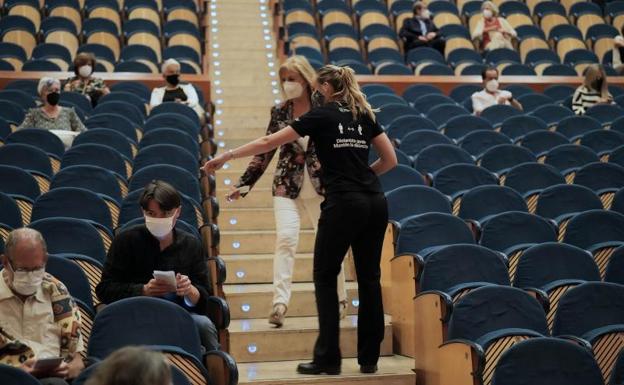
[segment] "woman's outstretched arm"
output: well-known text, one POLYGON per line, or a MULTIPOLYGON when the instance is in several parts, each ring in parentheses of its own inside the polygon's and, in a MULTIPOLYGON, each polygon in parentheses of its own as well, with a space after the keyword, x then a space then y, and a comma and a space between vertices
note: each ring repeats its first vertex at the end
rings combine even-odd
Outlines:
POLYGON ((278 147, 283 144, 291 142, 300 137, 291 126, 288 126, 283 129, 273 134, 259 138, 237 148, 226 152, 211 160, 205 163, 202 169, 207 173, 220 169, 224 163, 232 159, 250 156, 265 153, 278 147))

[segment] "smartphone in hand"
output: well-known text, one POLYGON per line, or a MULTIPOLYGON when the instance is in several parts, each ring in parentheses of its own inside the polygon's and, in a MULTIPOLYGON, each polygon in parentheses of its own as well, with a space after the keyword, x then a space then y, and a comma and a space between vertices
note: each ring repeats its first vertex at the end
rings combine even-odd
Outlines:
POLYGON ((33 370, 37 372, 48 372, 52 371, 58 367, 63 361, 63 357, 52 357, 54 358, 49 358, 37 359, 34 364, 33 370))

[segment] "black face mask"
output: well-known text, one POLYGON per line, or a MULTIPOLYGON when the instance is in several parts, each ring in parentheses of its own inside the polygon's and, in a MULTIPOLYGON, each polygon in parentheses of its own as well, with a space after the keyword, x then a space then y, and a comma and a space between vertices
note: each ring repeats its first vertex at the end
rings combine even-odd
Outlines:
POLYGON ((47 95, 46 100, 50 105, 54 106, 58 104, 60 99, 60 93, 58 92, 52 92, 47 95))
POLYGON ((177 86, 179 83, 179 74, 172 74, 174 75, 169 75, 165 77, 166 81, 170 84, 174 86, 177 86))
POLYGON ((313 92, 311 96, 311 101, 314 107, 315 106, 321 106, 325 104, 325 97, 317 90, 313 92))

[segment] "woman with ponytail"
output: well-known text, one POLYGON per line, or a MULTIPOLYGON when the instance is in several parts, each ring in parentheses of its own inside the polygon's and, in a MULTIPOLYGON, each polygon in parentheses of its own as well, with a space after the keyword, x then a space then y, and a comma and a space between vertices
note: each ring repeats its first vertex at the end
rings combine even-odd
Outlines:
POLYGON ((320 105, 296 119, 287 127, 227 152, 206 163, 202 169, 207 173, 215 171, 231 159, 265 153, 282 145, 308 135, 313 142, 322 168, 321 185, 325 192, 319 221, 314 253, 314 281, 320 333, 315 344, 313 362, 298 365, 297 371, 304 374, 339 374, 341 370, 341 356, 339 342, 339 312, 337 290, 337 279, 343 259, 348 249, 352 248, 358 283, 359 298, 358 319, 358 362, 363 373, 376 372, 384 330, 384 314, 381 296, 379 260, 387 221, 387 204, 377 176, 394 168, 397 163, 395 152, 388 138, 376 121, 374 112, 359 87, 352 68, 328 65, 318 71, 313 98, 320 105), (381 157, 371 165, 367 163, 371 144, 381 157))

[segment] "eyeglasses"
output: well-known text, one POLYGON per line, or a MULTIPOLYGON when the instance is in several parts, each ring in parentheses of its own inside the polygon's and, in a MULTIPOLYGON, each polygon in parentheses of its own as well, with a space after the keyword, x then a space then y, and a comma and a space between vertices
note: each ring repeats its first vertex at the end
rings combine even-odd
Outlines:
POLYGON ((27 273, 32 272, 33 272, 46 269, 45 268, 45 265, 33 268, 14 268, 11 261, 7 259, 8 261, 8 265, 13 272, 27 273))

